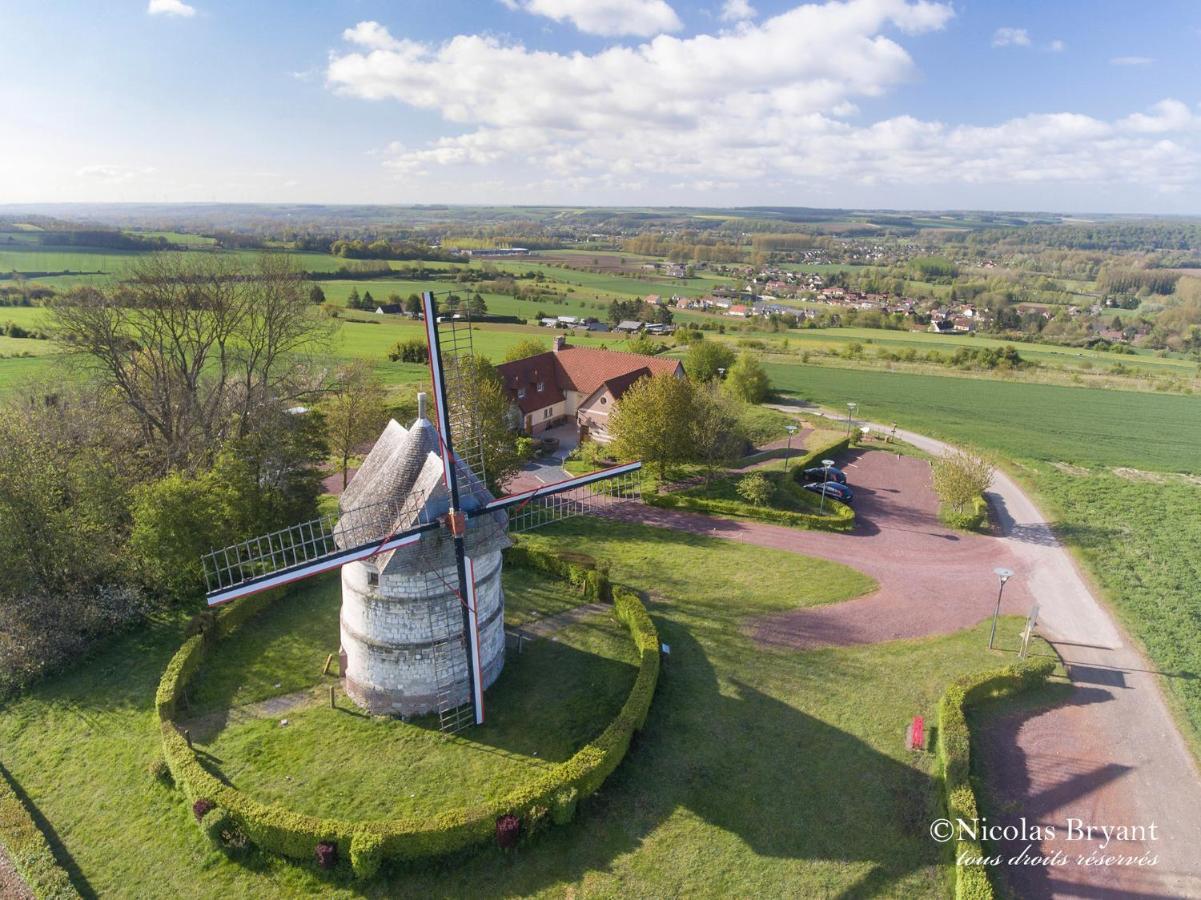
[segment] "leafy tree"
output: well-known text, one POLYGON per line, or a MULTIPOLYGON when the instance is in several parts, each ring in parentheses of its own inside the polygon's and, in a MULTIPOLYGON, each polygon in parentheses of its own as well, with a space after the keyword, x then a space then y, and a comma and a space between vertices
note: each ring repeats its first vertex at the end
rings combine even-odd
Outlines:
POLYGON ((719 377, 721 369, 729 370, 735 359, 735 353, 728 345, 719 341, 699 341, 690 345, 684 359, 684 367, 689 377, 698 382, 707 382, 719 377))
POLYGON ((645 334, 640 334, 635 337, 628 339, 623 349, 624 351, 643 355, 656 355, 664 349, 664 345, 649 335, 645 334))
POLYGON ((547 352, 548 348, 543 340, 532 337, 521 340, 507 349, 501 362, 510 362, 547 352))
POLYGON ((409 314, 415 316, 421 312, 422 306, 420 297, 414 293, 408 296, 404 302, 404 311, 409 314))
POLYGON ((412 338, 396 342, 386 355, 392 362, 428 363, 428 345, 423 339, 412 338))
POLYGON ((755 472, 747 475, 740 479, 736 487, 737 493, 748 502, 757 507, 766 506, 772 494, 772 485, 762 473, 755 472))
POLYGON ((387 422, 388 416, 385 405, 385 392, 382 383, 375 377, 372 366, 365 361, 359 360, 338 367, 321 404, 330 451, 339 462, 343 489, 347 485, 350 458, 358 447, 376 438, 387 422))
POLYGON ((697 458, 706 465, 706 482, 710 481, 717 467, 731 462, 741 454, 747 443, 747 437, 742 421, 742 409, 739 402, 715 382, 695 386, 692 435, 697 458))
POLYGON ((694 387, 688 380, 668 373, 664 373, 641 379, 629 388, 615 406, 608 425, 614 436, 613 449, 618 456, 629 458, 640 458, 656 466, 659 479, 665 480, 667 466, 690 459, 694 452, 692 441, 692 425, 695 410, 694 387))
POLYGON ((727 374, 726 387, 734 396, 745 402, 753 404, 761 403, 767 398, 769 391, 769 379, 757 357, 749 352, 743 352, 729 369, 727 374))
POLYGON ((309 291, 309 299, 312 304, 316 305, 320 305, 326 302, 326 295, 320 285, 314 284, 309 291))
POLYGON ((462 363, 467 367, 461 379, 449 378, 448 382, 462 385, 461 389, 471 393, 466 397, 449 396, 448 403, 468 402, 476 414, 455 433, 456 449, 468 456, 475 447, 482 447, 487 487, 495 494, 502 493, 504 484, 521 469, 525 461, 518 443, 518 435, 510 426, 510 414, 511 402, 500 376, 490 361, 482 356, 467 357, 462 363))
POLYGON ((989 458, 957 450, 945 454, 933 462, 933 486, 940 499, 952 507, 955 512, 962 512, 988 489, 995 475, 995 466, 989 458))
POLYGON ((473 317, 484 316, 487 312, 487 308, 485 300, 479 293, 474 293, 464 306, 468 314, 473 317))

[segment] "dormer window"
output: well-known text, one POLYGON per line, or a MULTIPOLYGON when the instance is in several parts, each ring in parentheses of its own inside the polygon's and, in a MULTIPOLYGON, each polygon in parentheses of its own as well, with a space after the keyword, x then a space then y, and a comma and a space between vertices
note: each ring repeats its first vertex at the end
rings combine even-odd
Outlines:
POLYGON ((376 588, 379 584, 379 573, 375 571, 369 571, 367 577, 368 585, 376 588))
POLYGON ((544 388, 544 383, 542 382, 538 382, 537 385, 536 390, 539 392, 543 392, 544 388))

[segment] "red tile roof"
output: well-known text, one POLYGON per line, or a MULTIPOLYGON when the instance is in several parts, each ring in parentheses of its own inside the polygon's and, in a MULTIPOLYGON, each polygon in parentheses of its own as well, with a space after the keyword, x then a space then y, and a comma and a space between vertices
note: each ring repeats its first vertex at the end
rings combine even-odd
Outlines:
POLYGON ((547 352, 496 366, 506 386, 524 414, 564 400, 563 392, 569 390, 580 392, 582 401, 604 384, 613 380, 620 390, 614 391, 615 396, 644 374, 682 373, 682 364, 677 360, 617 351, 567 346, 557 352, 547 352), (519 399, 516 394, 520 388, 525 388, 525 396, 519 399), (545 386, 542 392, 535 390, 539 381, 545 386))

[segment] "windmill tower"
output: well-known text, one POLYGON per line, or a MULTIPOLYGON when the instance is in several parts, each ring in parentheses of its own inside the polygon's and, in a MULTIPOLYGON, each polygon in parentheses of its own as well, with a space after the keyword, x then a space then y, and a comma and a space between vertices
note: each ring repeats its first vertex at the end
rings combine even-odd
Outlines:
MULTIPOLYGON (((342 566, 341 655, 346 694, 372 714, 416 715, 459 708, 468 702, 467 648, 461 640, 463 626, 457 589, 457 565, 453 543, 442 531, 426 531, 415 543, 342 566)), ((341 550, 358 531, 399 532, 417 523, 445 517, 450 507, 436 432, 427 418, 424 393, 419 399, 418 417, 409 430, 391 420, 341 499, 341 517, 333 533, 341 550), (396 521, 386 521, 398 510, 396 521)), ((506 532, 507 514, 502 511, 469 520, 464 551, 472 562, 479 623, 478 667, 485 690, 496 679, 504 665, 503 592, 501 581, 501 551, 510 544, 506 532)), ((468 470, 464 511, 494 499, 468 470)))
POLYGON ((472 444, 479 386, 475 383, 470 322, 453 319, 446 323, 447 339, 443 342, 431 292, 422 301, 437 417, 429 422, 423 402, 410 429, 391 421, 340 500, 340 517, 323 517, 214 551, 203 557, 210 607, 341 568, 343 592, 340 632, 347 694, 370 711, 407 715, 437 709, 442 730, 455 731, 484 721, 484 689, 499 676, 504 660, 501 553, 508 544, 506 528, 522 530, 588 511, 595 499, 607 496, 636 497, 638 461, 494 499, 484 486, 483 447, 477 440, 460 455, 453 439, 460 433, 472 444))

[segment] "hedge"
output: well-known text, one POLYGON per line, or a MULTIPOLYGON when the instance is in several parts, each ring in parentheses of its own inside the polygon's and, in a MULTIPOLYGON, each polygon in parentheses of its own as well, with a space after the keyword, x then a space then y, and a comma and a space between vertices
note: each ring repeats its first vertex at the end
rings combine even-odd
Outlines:
POLYGON ((844 504, 833 501, 826 504, 830 514, 802 513, 768 507, 761 507, 739 501, 712 499, 677 493, 671 494, 648 494, 642 497, 646 504, 662 508, 675 508, 721 516, 736 516, 770 523, 803 528, 838 531, 849 531, 854 528, 855 516, 854 511, 844 504))
POLYGON ((15 791, 7 772, 0 767, 0 842, 16 870, 34 895, 41 900, 55 900, 80 897, 66 871, 58 863, 46 838, 33 819, 30 812, 15 791))
POLYGON ((571 758, 513 790, 509 795, 475 807, 450 810, 428 817, 357 821, 303 815, 278 806, 261 803, 223 782, 202 765, 172 721, 180 696, 216 635, 227 633, 221 618, 233 617, 237 623, 250 617, 235 604, 217 615, 216 627, 187 639, 168 665, 155 698, 165 758, 174 780, 191 803, 202 798, 211 801, 240 828, 248 840, 262 849, 297 859, 311 859, 318 842, 335 843, 340 857, 347 858, 356 877, 367 878, 375 873, 383 859, 409 859, 442 855, 494 839, 496 819, 508 813, 520 817, 526 834, 546 817, 559 824, 570 821, 579 800, 595 792, 623 759, 633 735, 645 723, 659 676, 659 636, 636 592, 611 585, 603 570, 517 545, 507 551, 509 562, 553 572, 582 587, 589 599, 612 598, 615 617, 628 628, 640 656, 638 675, 622 709, 604 731, 571 758))
MULTIPOLYGON (((1055 669, 1055 660, 1047 658, 1025 660, 1001 669, 958 679, 948 687, 939 703, 938 752, 942 768, 948 820, 955 822, 979 818, 977 799, 970 780, 970 732, 966 717, 966 709, 986 700, 1016 695, 1043 684, 1055 669)), ((961 857, 983 857, 983 850, 979 842, 961 837, 953 844, 956 863, 955 897, 959 900, 994 900, 995 894, 984 865, 957 864, 961 857)))

